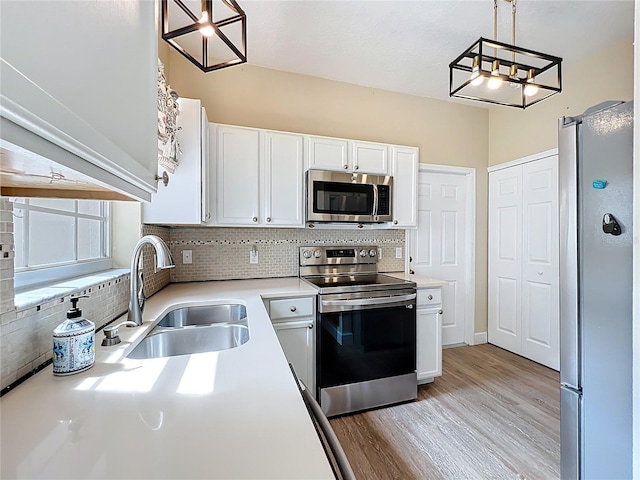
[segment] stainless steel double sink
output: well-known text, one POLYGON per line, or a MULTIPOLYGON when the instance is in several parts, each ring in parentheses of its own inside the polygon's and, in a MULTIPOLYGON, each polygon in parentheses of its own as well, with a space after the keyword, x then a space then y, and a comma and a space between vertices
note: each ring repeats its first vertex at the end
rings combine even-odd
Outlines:
POLYGON ((247 342, 250 338, 245 306, 240 304, 222 304, 218 305, 197 306, 180 308, 168 312, 137 346, 128 354, 126 358, 137 359, 149 359, 208 352, 221 351, 235 348, 247 342))

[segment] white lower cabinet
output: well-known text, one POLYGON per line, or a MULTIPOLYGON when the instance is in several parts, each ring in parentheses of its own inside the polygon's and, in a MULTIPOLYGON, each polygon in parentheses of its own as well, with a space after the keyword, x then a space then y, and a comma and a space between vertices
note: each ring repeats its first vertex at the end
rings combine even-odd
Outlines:
POLYGON ((418 289, 416 320, 417 354, 417 375, 418 383, 427 383, 433 381, 434 377, 442 375, 442 312, 441 293, 440 288, 418 289))
POLYGON ((288 362, 292 364, 297 376, 315 396, 315 297, 300 297, 296 298, 274 299, 265 301, 275 332, 288 362))

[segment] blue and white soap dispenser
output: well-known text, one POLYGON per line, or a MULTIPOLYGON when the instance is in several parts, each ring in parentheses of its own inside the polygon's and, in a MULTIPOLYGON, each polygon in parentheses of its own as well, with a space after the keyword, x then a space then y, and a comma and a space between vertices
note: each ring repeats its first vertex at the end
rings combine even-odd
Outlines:
POLYGON ((82 311, 76 307, 80 297, 71 297, 72 308, 67 313, 67 319, 53 330, 53 375, 69 375, 89 369, 95 363, 95 324, 82 316, 82 311))

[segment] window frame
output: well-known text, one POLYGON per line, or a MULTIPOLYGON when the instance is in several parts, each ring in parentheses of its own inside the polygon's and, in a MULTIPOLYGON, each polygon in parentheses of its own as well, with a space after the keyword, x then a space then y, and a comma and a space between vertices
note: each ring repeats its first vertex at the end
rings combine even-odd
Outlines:
POLYGON ((64 262, 23 267, 14 267, 14 287, 16 291, 22 291, 94 273, 111 269, 113 264, 112 255, 112 212, 111 203, 107 201, 95 200, 101 202, 101 211, 99 215, 86 214, 78 212, 79 199, 67 199, 74 201, 74 211, 66 211, 53 208, 31 205, 30 198, 16 197, 11 199, 14 205, 14 210, 21 209, 24 213, 24 221, 25 237, 22 243, 26 262, 28 266, 29 240, 29 214, 33 211, 58 215, 74 218, 74 254, 76 259, 64 262), (100 249, 104 257, 82 260, 77 260, 79 247, 78 240, 78 218, 103 221, 101 232, 100 249))

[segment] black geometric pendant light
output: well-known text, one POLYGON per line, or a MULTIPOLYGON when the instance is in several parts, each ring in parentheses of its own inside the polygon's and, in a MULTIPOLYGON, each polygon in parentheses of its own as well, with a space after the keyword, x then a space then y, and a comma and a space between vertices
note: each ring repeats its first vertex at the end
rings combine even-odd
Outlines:
POLYGON ((450 96, 501 105, 517 107, 524 109, 562 91, 561 65, 562 58, 515 46, 516 0, 502 0, 512 4, 512 45, 497 41, 498 0, 494 0, 494 22, 493 41, 482 37, 449 64, 450 80, 450 96))
POLYGON ((247 62, 246 49, 246 14, 235 0, 162 0, 162 38, 177 50, 190 61, 204 72, 208 72, 247 62))

